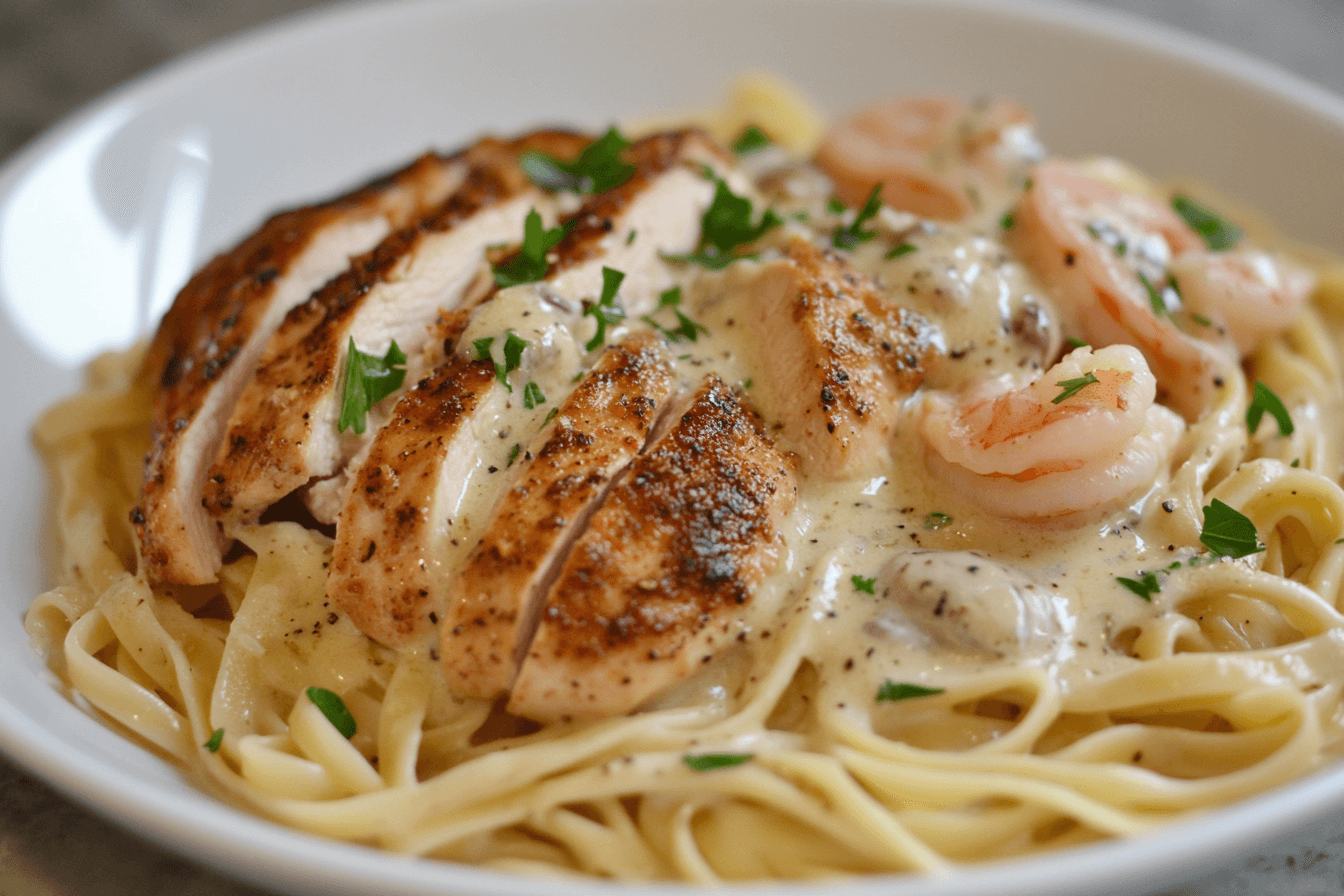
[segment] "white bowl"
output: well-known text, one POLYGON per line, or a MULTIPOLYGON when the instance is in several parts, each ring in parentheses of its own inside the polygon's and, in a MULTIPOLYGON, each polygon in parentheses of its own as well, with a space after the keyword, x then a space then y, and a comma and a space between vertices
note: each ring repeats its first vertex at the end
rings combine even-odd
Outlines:
MULTIPOLYGON (((780 72, 823 108, 838 113, 877 96, 916 91, 1011 94, 1037 113, 1047 145, 1059 153, 1108 152, 1162 176, 1192 175, 1263 209, 1292 234, 1336 250, 1344 249, 1344 101, 1280 70, 1208 43, 1114 14, 1052 3, 979 0, 690 0, 678 3, 607 0, 460 0, 352 5, 300 18, 187 57, 115 92, 32 145, 0 172, 0 348, 8 362, 0 452, 7 460, 0 549, 0 750, 68 795, 130 829, 231 875, 281 891, 316 894, 527 894, 538 889, 535 881, 441 863, 403 858, 298 834, 227 807, 186 785, 176 770, 90 717, 57 692, 22 629, 22 614, 46 581, 43 476, 24 439, 37 410, 76 386, 78 363, 146 332, 191 269, 256 225, 267 211, 327 194, 399 163, 429 146, 450 147, 485 129, 508 131, 548 121, 590 126, 658 111, 709 106, 732 76, 752 69, 780 72)), ((1191 877, 1239 850, 1344 805, 1344 767, 1333 767, 1278 791, 1149 836, 967 870, 944 878, 866 878, 832 884, 742 888, 751 892, 927 895, 1133 893, 1191 877)), ((619 887, 554 880, 543 885, 555 896, 576 896, 619 887)), ((687 891, 671 885, 639 888, 650 896, 687 891)))

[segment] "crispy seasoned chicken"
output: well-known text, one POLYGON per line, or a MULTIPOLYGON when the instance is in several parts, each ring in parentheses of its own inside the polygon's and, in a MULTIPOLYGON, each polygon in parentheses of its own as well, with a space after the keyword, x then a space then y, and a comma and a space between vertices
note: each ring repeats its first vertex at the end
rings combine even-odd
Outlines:
POLYGON ((442 638, 442 656, 451 687, 474 696, 493 697, 508 690, 535 629, 542 601, 558 565, 617 475, 642 448, 660 406, 675 385, 666 354, 656 336, 642 334, 609 348, 560 408, 555 419, 531 445, 512 488, 501 499, 460 577, 452 585, 442 638))
POLYGON ((437 559, 444 553, 442 543, 454 538, 454 520, 478 456, 478 445, 487 435, 477 426, 477 415, 491 403, 491 393, 502 393, 492 363, 455 356, 405 394, 397 404, 391 421, 380 430, 341 511, 328 581, 328 594, 364 633, 385 644, 400 646, 414 643, 438 621, 432 614, 444 606, 444 573, 437 559))
POLYGON ((539 132, 511 142, 485 141, 473 148, 465 182, 436 214, 390 236, 371 252, 354 260, 348 270, 288 315, 267 346, 254 377, 239 400, 203 491, 204 506, 228 525, 255 520, 271 504, 315 478, 333 475, 371 439, 377 425, 369 425, 365 435, 338 432, 342 386, 351 340, 359 351, 382 357, 393 341, 413 359, 429 340, 430 326, 442 309, 454 308, 480 270, 488 247, 516 239, 531 208, 550 207, 552 201, 529 185, 518 166, 519 153, 534 148, 561 155, 573 155, 583 138, 556 132, 539 132))
POLYGON ((784 258, 757 266, 742 265, 729 269, 718 292, 721 315, 728 315, 733 325, 744 328, 754 386, 751 394, 768 421, 780 424, 788 439, 798 448, 808 473, 834 479, 850 478, 881 467, 889 461, 887 446, 900 413, 900 402, 920 385, 927 370, 943 352, 940 335, 930 321, 886 298, 869 279, 834 253, 824 252, 799 237, 789 242, 784 258))
POLYGON ((668 415, 648 449, 631 464, 590 520, 547 591, 538 626, 511 691, 509 711, 534 719, 594 718, 627 712, 690 672, 737 633, 735 628, 757 585, 772 571, 783 551, 782 520, 793 508, 798 488, 788 460, 760 430, 758 417, 714 374, 668 415))
POLYGON ((152 448, 147 458, 141 503, 134 516, 145 569, 151 580, 183 584, 211 582, 220 565, 224 539, 217 524, 201 509, 201 489, 233 408, 269 338, 289 310, 349 265, 349 257, 367 251, 392 230, 400 229, 443 201, 462 181, 468 166, 461 153, 448 157, 427 154, 405 168, 331 201, 278 214, 229 252, 216 257, 185 286, 164 319, 143 363, 143 373, 161 386, 154 405, 152 448))

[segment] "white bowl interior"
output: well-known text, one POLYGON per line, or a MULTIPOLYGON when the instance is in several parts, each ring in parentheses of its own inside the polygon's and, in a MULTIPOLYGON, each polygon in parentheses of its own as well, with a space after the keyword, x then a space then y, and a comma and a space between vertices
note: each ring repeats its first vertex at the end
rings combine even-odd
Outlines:
MULTIPOLYGON (((353 5, 289 21, 188 57, 121 89, 30 146, 0 174, 0 344, 11 364, 0 450, 10 463, 0 527, 0 748, 67 793, 131 828, 238 877, 295 893, 529 893, 534 882, 314 840, 225 807, 183 783, 177 771, 94 720, 57 693, 22 629, 22 614, 47 577, 42 477, 25 435, 39 408, 75 387, 79 362, 146 332, 191 270, 281 206, 308 201, 397 164, 430 146, 448 147, 484 130, 506 132, 542 122, 597 126, 618 118, 711 105, 735 74, 777 71, 824 109, 836 114, 876 97, 914 91, 1010 94, 1036 112, 1046 144, 1056 153, 1113 153, 1161 176, 1192 176, 1263 209, 1293 234, 1337 251, 1344 249, 1344 101, 1263 63, 1126 17, 1066 5, 978 0, 690 0, 675 4, 637 0, 461 0, 353 5)), ((1344 769, 1334 767, 1289 788, 1156 836, 982 869, 949 879, 862 880, 837 886, 768 887, 769 891, 924 894, 1130 892, 1189 876, 1268 830, 1282 831, 1344 801, 1344 769)), ((547 889, 577 896, 595 885, 554 882, 547 889)))

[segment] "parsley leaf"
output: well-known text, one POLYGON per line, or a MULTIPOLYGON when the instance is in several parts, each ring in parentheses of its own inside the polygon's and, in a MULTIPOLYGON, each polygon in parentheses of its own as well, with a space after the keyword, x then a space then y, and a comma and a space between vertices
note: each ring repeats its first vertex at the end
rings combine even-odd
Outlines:
POLYGON ((1164 316, 1169 313, 1166 303, 1160 292, 1156 288, 1142 273, 1138 273, 1138 278, 1146 290, 1153 312, 1157 316, 1164 316))
POLYGON ((323 714, 338 732, 348 739, 356 733, 356 722, 339 695, 324 688, 314 686, 307 689, 306 693, 309 699, 323 714))
POLYGON ((1277 395, 1260 381, 1256 381, 1253 390, 1253 396, 1246 412, 1246 423, 1249 431, 1253 434, 1257 431, 1264 414, 1268 412, 1277 422, 1280 436, 1288 436, 1294 432, 1294 426, 1288 411, 1277 395))
POLYGON ((1246 516, 1215 497, 1209 506, 1204 507, 1204 522, 1199 540, 1216 555, 1232 558, 1240 558, 1264 550, 1264 546, 1259 544, 1255 526, 1246 516))
POLYGON ((754 754, 748 753, 710 753, 712 754, 686 755, 682 757, 684 763, 694 771, 701 772, 736 766, 744 763, 753 758, 754 754))
POLYGON ((603 192, 624 183, 635 172, 635 165, 620 160, 621 153, 632 144, 613 127, 600 138, 587 146, 573 162, 565 162, 540 151, 527 151, 520 158, 520 165, 527 176, 535 185, 550 192, 567 191, 588 194, 603 192))
POLYGON ((667 328, 657 322, 652 315, 643 315, 641 320, 658 330, 665 337, 674 342, 686 341, 696 342, 700 333, 709 333, 705 327, 693 321, 677 307, 681 300, 681 288, 677 286, 663 292, 660 296, 658 306, 654 314, 665 309, 672 309, 678 323, 675 328, 667 328))
POLYGON ((944 692, 943 688, 933 688, 911 683, 901 683, 885 680, 877 692, 876 697, 877 702, 894 702, 909 699, 936 695, 944 692))
POLYGON ((1015 217, 1010 211, 1002 216, 999 223, 1002 230, 1006 231, 1012 229, 1015 224, 1015 217))
POLYGON ((933 512, 928 514, 923 525, 926 529, 937 530, 951 523, 953 518, 943 512, 933 512))
POLYGON ((398 390, 403 384, 406 373, 404 366, 407 359, 394 340, 383 357, 365 354, 357 349, 352 336, 348 344, 346 374, 343 389, 341 412, 338 423, 338 431, 343 432, 352 427, 357 434, 364 434, 367 414, 379 401, 398 390))
POLYGON ((896 245, 885 254, 884 258, 888 260, 904 256, 917 251, 917 246, 907 242, 904 242, 896 245))
POLYGON ((528 381, 524 387, 523 398, 524 408, 530 410, 546 402, 546 397, 538 385, 535 381, 528 381))
POLYGON ((746 256, 736 250, 758 239, 767 232, 783 223, 781 218, 771 209, 765 210, 756 224, 752 224, 753 206, 749 198, 734 194, 723 179, 715 177, 716 189, 713 200, 702 216, 702 235, 696 251, 687 255, 664 255, 667 260, 696 264, 712 270, 722 270, 735 261, 746 256))
POLYGON ((1065 338, 1065 341, 1073 348, 1077 348, 1088 347, 1089 343, 1079 338, 1070 336, 1065 338))
POLYGON ((212 753, 216 753, 220 749, 224 735, 224 728, 218 728, 213 732, 211 736, 203 745, 205 749, 212 753))
POLYGON ((506 466, 507 467, 511 466, 517 459, 521 451, 521 446, 519 443, 515 443, 510 450, 507 461, 506 466))
POLYGON ((586 351, 592 351, 605 343, 607 325, 619 323, 626 315, 623 307, 616 303, 616 293, 625 276, 623 272, 604 266, 602 270, 603 280, 603 288, 598 302, 594 304, 586 304, 583 312, 583 316, 591 316, 595 319, 597 328, 594 335, 585 345, 586 351))
POLYGON ((1171 204, 1173 208, 1204 240, 1210 250, 1217 251, 1228 249, 1235 245, 1242 235, 1240 228, 1222 218, 1218 213, 1186 196, 1178 194, 1172 197, 1171 204))
POLYGON ((856 574, 851 576, 851 581, 854 589, 860 592, 870 594, 874 594, 875 577, 863 577, 856 574))
POLYGON ((1138 579, 1134 579, 1116 576, 1116 581, 1124 587, 1146 601, 1151 601, 1153 595, 1160 592, 1160 583, 1155 572, 1143 572, 1138 579))
POLYGON ((529 344, 528 341, 516 335, 512 330, 507 330, 504 346, 504 373, 506 374, 520 367, 522 354, 529 344))
POLYGON ((1056 385, 1064 388, 1059 395, 1052 399, 1052 403, 1058 404, 1073 396, 1088 385, 1099 383, 1098 379, 1093 371, 1087 371, 1084 376, 1057 382, 1056 385))
POLYGON ((874 230, 863 230, 862 225, 877 215, 882 205, 880 194, 884 184, 878 183, 874 187, 857 213, 852 223, 847 227, 837 226, 832 237, 832 243, 835 248, 852 249, 862 243, 872 240, 878 233, 874 230))
POLYGON ((502 288, 538 281, 545 276, 549 268, 547 253, 562 240, 568 229, 563 224, 549 230, 544 228, 539 213, 532 208, 524 221, 524 235, 520 251, 511 258, 493 267, 495 284, 502 288))
POLYGON ((748 125, 731 144, 731 149, 736 155, 745 156, 762 150, 772 145, 770 138, 759 128, 755 125, 748 125))

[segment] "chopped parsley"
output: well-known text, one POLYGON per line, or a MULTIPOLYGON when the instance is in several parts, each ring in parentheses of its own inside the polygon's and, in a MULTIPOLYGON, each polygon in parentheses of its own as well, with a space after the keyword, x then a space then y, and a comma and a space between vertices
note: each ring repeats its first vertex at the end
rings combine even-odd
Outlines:
POLYGON ((1146 601, 1151 602, 1152 596, 1160 592, 1160 583, 1157 577, 1157 572, 1142 572, 1137 579, 1116 576, 1116 581, 1124 587, 1146 601))
POLYGON ((356 722, 341 698, 333 692, 324 688, 314 686, 307 689, 306 693, 309 699, 323 714, 338 732, 348 739, 354 735, 357 729, 356 722))
POLYGON ((944 527, 952 522, 952 517, 942 512, 933 512, 927 515, 924 524, 924 528, 932 530, 936 530, 944 527))
POLYGON ((1176 194, 1171 201, 1172 207, 1203 239, 1210 250, 1221 251, 1233 247, 1242 235, 1241 229, 1223 218, 1215 211, 1182 194, 1176 194))
POLYGON ((491 362, 494 367, 497 380, 511 393, 512 387, 507 380, 507 374, 520 367, 522 354, 530 343, 508 330, 504 343, 504 363, 494 362, 491 352, 495 337, 482 337, 472 341, 477 360, 491 362))
POLYGON ((558 414, 559 410, 558 406, 553 406, 544 419, 541 426, 543 428, 553 420, 558 414))
POLYGON ((383 357, 363 353, 357 349, 352 336, 348 343, 346 375, 343 390, 341 412, 338 423, 338 431, 343 432, 352 428, 358 435, 365 432, 367 414, 379 401, 397 391, 403 384, 406 373, 404 365, 407 359, 394 340, 383 357))
POLYGON ((1010 212, 1004 214, 1000 220, 1000 228, 1005 231, 1010 230, 1015 226, 1015 216, 1010 212))
POLYGON ((524 223, 524 236, 519 252, 509 259, 493 267, 495 284, 502 288, 538 281, 545 276, 549 267, 546 254, 562 240, 567 231, 567 227, 560 225, 550 229, 543 228, 541 217, 535 208, 529 211, 524 223))
POLYGON ((846 210, 846 206, 843 201, 836 197, 831 197, 827 203, 827 210, 836 215, 842 214, 846 210))
POLYGON ((517 459, 521 451, 521 446, 519 443, 515 443, 510 450, 507 461, 506 466, 507 467, 511 466, 517 459))
POLYGON ((903 700, 938 695, 945 691, 941 688, 932 688, 912 683, 894 682, 890 680, 885 680, 878 690, 876 696, 877 702, 894 702, 903 700))
POLYGON ((224 728, 218 728, 213 732, 211 736, 203 745, 205 749, 212 753, 216 753, 221 747, 224 735, 224 728))
POLYGON ((538 385, 535 381, 528 381, 524 387, 523 396, 524 408, 530 410, 542 404, 546 403, 546 397, 538 385))
POLYGON ((846 227, 837 226, 832 235, 832 243, 835 248, 852 249, 858 245, 869 241, 877 236, 877 231, 862 229, 864 224, 878 214, 882 204, 880 196, 883 184, 878 182, 873 188, 851 223, 846 227))
POLYGON ((625 276, 623 272, 604 266, 602 270, 603 280, 603 288, 598 302, 594 304, 585 303, 583 315, 593 317, 597 327, 594 335, 585 345, 586 351, 592 351, 604 344, 606 339, 606 327, 610 324, 615 324, 624 320, 626 315, 623 307, 616 302, 616 294, 625 276))
POLYGON ((751 199, 733 193, 724 180, 715 176, 716 190, 713 200, 702 216, 702 233, 697 249, 689 255, 664 255, 667 260, 696 264, 712 270, 722 270, 735 261, 748 256, 738 251, 744 246, 753 242, 770 230, 782 224, 782 219, 771 209, 765 209, 757 223, 752 223, 753 209, 751 199))
POLYGON ((1265 413, 1268 412, 1277 422, 1280 436, 1287 436, 1293 433, 1294 426, 1288 411, 1277 395, 1260 381, 1255 381, 1252 399, 1247 409, 1245 418, 1248 429, 1252 434, 1256 432, 1265 413))
POLYGON ((908 242, 904 242, 894 246, 885 254, 884 258, 888 260, 904 256, 916 252, 918 247, 908 242))
POLYGON ((1193 321, 1201 326, 1206 327, 1212 326, 1212 321, 1202 315, 1192 312, 1190 316, 1193 321))
POLYGON ((749 155, 767 148, 773 144, 770 139, 757 125, 748 125, 731 144, 732 151, 737 155, 742 156, 749 155))
POLYGON ((1264 550, 1264 546, 1259 544, 1257 530, 1249 518, 1215 497, 1209 506, 1204 507, 1204 521, 1199 540, 1216 555, 1231 558, 1240 558, 1264 550))
POLYGON ((573 162, 565 162, 540 151, 529 151, 522 154, 519 163, 527 177, 537 186, 550 192, 566 191, 587 194, 603 192, 618 186, 628 180, 635 170, 635 165, 620 160, 621 155, 631 143, 613 127, 600 138, 587 146, 573 162))
POLYGON ((693 771, 700 772, 715 770, 740 765, 752 759, 754 754, 748 753, 709 753, 711 754, 686 755, 682 757, 684 763, 693 771))
POLYGON ((1075 395, 1088 385, 1099 383, 1098 379, 1093 371, 1087 371, 1084 376, 1057 382, 1056 385, 1062 387, 1063 391, 1052 400, 1053 404, 1058 404, 1075 395))
POLYGON ((1066 337, 1065 342, 1075 349, 1078 348, 1088 347, 1089 343, 1077 337, 1066 337))
POLYGON ((864 577, 856 574, 851 576, 851 581, 854 589, 860 592, 874 595, 875 577, 864 577))
POLYGON ((665 327, 657 322, 652 315, 645 315, 640 319, 656 329, 672 342, 688 341, 696 342, 700 333, 709 333, 705 327, 693 321, 678 307, 681 300, 681 290, 678 285, 660 294, 658 306, 653 313, 656 314, 665 309, 671 309, 677 320, 677 326, 672 328, 665 327))
POLYGON ((1146 290, 1153 312, 1157 316, 1164 316, 1168 314, 1168 308, 1162 295, 1146 276, 1139 272, 1138 278, 1146 290))

